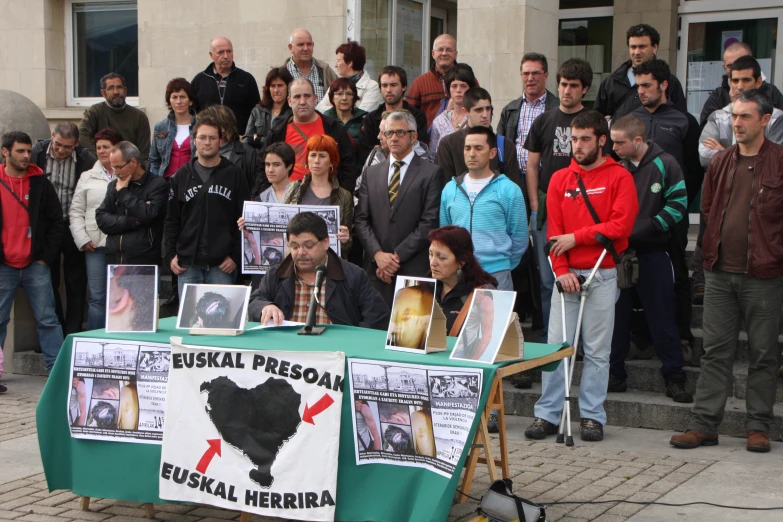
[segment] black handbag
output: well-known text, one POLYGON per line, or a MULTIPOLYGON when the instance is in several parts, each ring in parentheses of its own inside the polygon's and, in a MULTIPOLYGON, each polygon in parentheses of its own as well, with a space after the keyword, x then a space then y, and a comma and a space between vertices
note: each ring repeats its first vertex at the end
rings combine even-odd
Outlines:
MULTIPOLYGON (((618 255, 612 241, 599 233, 596 238, 603 247, 607 250, 614 260, 616 264, 617 274, 617 286, 621 289, 627 289, 631 288, 638 282, 639 272, 638 258, 634 249, 629 248, 618 255)), ((592 217, 596 224, 602 223, 590 201, 584 184, 580 176, 575 173, 576 180, 585 203, 592 217)))

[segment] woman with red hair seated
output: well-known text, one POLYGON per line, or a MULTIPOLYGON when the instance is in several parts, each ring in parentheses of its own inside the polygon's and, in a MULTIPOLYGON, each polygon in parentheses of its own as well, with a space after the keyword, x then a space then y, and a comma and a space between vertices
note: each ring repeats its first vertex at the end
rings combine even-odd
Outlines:
MULTIPOLYGON (((351 230, 353 219, 353 197, 346 189, 340 187, 337 177, 337 168, 340 162, 338 147, 334 139, 327 135, 318 135, 308 138, 305 155, 307 164, 308 172, 302 179, 291 184, 284 197, 284 203, 289 204, 340 206, 340 222, 337 237, 341 244, 341 257, 346 258, 352 245, 351 230)), ((331 233, 333 224, 327 220, 327 224, 331 233)))

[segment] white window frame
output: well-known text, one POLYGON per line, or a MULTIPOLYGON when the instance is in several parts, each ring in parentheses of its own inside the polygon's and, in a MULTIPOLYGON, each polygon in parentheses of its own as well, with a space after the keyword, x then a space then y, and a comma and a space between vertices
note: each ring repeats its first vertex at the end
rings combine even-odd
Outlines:
POLYGON ((569 9, 559 9, 559 20, 567 20, 588 18, 609 17, 614 17, 614 6, 608 6, 606 7, 583 8, 569 9))
MULTIPOLYGON (((429 69, 430 53, 431 49, 428 48, 431 35, 430 34, 431 0, 411 0, 414 2, 422 4, 423 8, 422 47, 422 54, 421 58, 422 68, 420 74, 426 73, 429 69)), ((358 40, 360 44, 362 43, 360 38, 361 32, 361 0, 347 0, 346 12, 347 16, 346 29, 346 38, 352 40, 358 40)), ((396 47, 394 39, 396 32, 397 16, 397 0, 391 0, 391 9, 392 15, 390 18, 389 36, 390 40, 388 43, 387 64, 396 65, 396 47)), ((409 84, 413 80, 409 78, 409 84)))
MULTIPOLYGON (((90 3, 112 1, 110 0, 65 0, 64 5, 66 69, 66 105, 70 107, 84 107, 93 105, 105 100, 101 97, 79 97, 75 96, 76 89, 75 80, 74 48, 73 43, 73 4, 78 3, 90 3)), ((139 106, 139 96, 129 96, 125 99, 127 104, 135 107, 139 106)))

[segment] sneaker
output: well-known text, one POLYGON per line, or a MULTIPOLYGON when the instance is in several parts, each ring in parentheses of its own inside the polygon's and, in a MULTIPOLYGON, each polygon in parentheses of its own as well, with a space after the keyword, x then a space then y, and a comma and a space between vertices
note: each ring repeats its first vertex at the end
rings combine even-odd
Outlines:
POLYGON ((524 434, 526 438, 537 440, 541 440, 550 435, 558 434, 558 426, 540 418, 535 418, 534 422, 525 430, 524 434))
POLYGON ((497 414, 492 413, 489 417, 487 425, 488 431, 490 433, 499 433, 499 429, 498 418, 497 414))
POLYGON ((766 432, 758 430, 748 430, 746 447, 747 451, 754 452, 770 452, 770 443, 768 435, 766 432))
POLYGON ((666 396, 672 398, 674 402, 681 403, 692 403, 694 400, 692 394, 685 389, 685 384, 686 380, 684 376, 678 376, 667 379, 665 383, 666 387, 666 396))
POLYGON ((616 376, 610 373, 609 378, 607 391, 610 393, 621 393, 627 391, 627 381, 616 376))
POLYGON ((580 432, 581 440, 586 441, 603 441, 603 426, 597 421, 590 419, 582 419, 580 425, 580 432))
POLYGON ((7 391, 7 387, 5 385, 1 384, 0 385, 0 394, 8 392, 7 391))
POLYGON ((524 372, 522 373, 516 374, 511 377, 511 382, 514 387, 518 389, 531 389, 533 384, 532 378, 528 374, 528 372, 524 372))
POLYGON ((719 443, 717 434, 710 434, 698 432, 694 430, 688 430, 681 434, 672 436, 670 440, 670 444, 678 448, 685 449, 693 449, 699 446, 715 446, 719 443))

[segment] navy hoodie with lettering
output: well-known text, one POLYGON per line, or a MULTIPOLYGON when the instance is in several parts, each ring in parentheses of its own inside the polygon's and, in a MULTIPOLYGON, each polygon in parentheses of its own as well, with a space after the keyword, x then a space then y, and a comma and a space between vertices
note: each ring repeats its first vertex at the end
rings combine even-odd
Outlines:
POLYGON ((241 235, 236 222, 242 215, 244 201, 249 200, 250 195, 245 176, 240 169, 224 158, 214 169, 207 182, 203 184, 193 164, 199 159, 194 158, 180 169, 170 179, 171 184, 164 230, 166 246, 166 260, 168 265, 176 254, 180 266, 219 266, 228 255, 237 265, 241 267, 241 235), (208 191, 200 197, 196 196, 202 189, 208 191))

